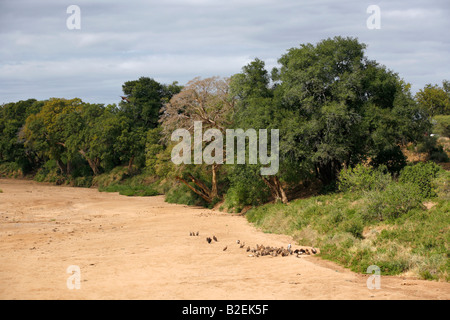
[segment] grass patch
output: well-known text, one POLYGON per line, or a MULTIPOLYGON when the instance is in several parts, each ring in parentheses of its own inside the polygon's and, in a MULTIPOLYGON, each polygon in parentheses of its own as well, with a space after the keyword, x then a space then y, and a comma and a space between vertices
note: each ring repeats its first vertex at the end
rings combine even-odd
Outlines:
POLYGON ((197 206, 202 206, 207 207, 206 201, 205 201, 197 195, 192 192, 187 186, 182 184, 180 185, 175 185, 167 191, 165 201, 169 203, 178 204, 192 205, 197 206))
POLYGON ((145 172, 139 173, 141 174, 129 175, 127 167, 116 167, 111 171, 93 178, 92 185, 97 187, 100 192, 117 192, 121 195, 128 196, 137 196, 144 197, 155 196, 161 194, 157 188, 157 185, 153 176, 149 175, 145 172))
POLYGON ((135 186, 118 184, 114 184, 106 187, 100 187, 99 190, 101 192, 117 192, 121 195, 128 196, 137 196, 146 197, 159 195, 159 193, 151 186, 145 186, 143 185, 139 186, 135 186))
POLYGON ((9 162, 11 163, 4 163, 0 164, 0 177, 9 178, 19 178, 24 176, 22 169, 19 164, 18 164, 14 162, 9 162))
POLYGON ((376 265, 381 269, 383 275, 396 275, 404 273, 412 274, 422 279, 450 281, 449 249, 450 237, 450 202, 442 196, 448 188, 444 177, 440 176, 438 180, 439 189, 438 196, 432 199, 434 206, 428 210, 422 204, 415 195, 417 190, 409 185, 393 182, 383 190, 366 193, 356 193, 352 192, 331 194, 293 201, 289 205, 277 204, 270 204, 251 209, 246 215, 248 220, 266 232, 291 235, 300 245, 312 245, 320 248, 322 257, 338 263, 356 272, 365 273, 369 266, 376 265), (380 220, 378 214, 374 214, 378 209, 382 210, 384 217, 380 220))

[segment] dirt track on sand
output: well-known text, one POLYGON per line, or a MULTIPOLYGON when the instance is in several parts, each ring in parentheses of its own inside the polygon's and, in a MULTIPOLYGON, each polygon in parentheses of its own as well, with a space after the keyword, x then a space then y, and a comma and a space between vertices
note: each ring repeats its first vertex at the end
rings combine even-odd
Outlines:
POLYGON ((381 277, 381 290, 368 290, 366 283, 369 275, 358 275, 316 256, 252 257, 235 243, 237 239, 253 247, 259 244, 281 247, 291 242, 291 237, 263 233, 248 223, 244 217, 210 210, 165 203, 162 196, 147 198, 132 198, 109 193, 100 193, 96 190, 53 186, 26 181, 0 179, 0 210, 0 299, 156 299, 160 300, 181 299, 201 300, 206 299, 268 300, 277 299, 289 300, 306 299, 450 299, 450 284, 409 279, 402 277, 381 277), (80 266, 80 289, 69 290, 67 280, 71 275, 66 270, 71 265, 80 266), (216 235, 218 242, 207 243, 205 239, 216 235), (191 237, 188 233, 199 230, 199 237, 191 237))

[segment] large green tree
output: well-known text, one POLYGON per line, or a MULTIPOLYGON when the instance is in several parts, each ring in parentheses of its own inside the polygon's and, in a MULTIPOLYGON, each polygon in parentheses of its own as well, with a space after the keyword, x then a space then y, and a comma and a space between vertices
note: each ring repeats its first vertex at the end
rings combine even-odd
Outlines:
POLYGON ((24 124, 26 119, 29 115, 38 113, 43 105, 43 101, 38 101, 34 99, 27 99, 29 100, 10 103, 0 106, 0 162, 15 162, 21 166, 23 172, 30 170, 39 163, 39 159, 33 151, 33 150, 24 146, 23 140, 19 137, 19 133, 24 124))
MULTIPOLYGON (((317 176, 325 185, 335 180, 340 170, 345 166, 351 166, 369 158, 375 158, 381 153, 389 154, 389 150, 398 150, 400 144, 415 140, 423 134, 429 125, 424 115, 414 102, 409 89, 409 85, 403 82, 398 75, 366 57, 364 53, 366 46, 353 38, 336 37, 324 40, 315 45, 307 44, 289 50, 279 61, 281 68, 274 72, 275 80, 279 81, 276 94, 280 97, 280 108, 290 110, 298 128, 291 133, 292 144, 289 151, 298 157, 299 162, 307 160, 313 164, 317 176)), ((392 159, 384 157, 384 162, 389 163, 392 159)))
POLYGON ((129 81, 125 82, 122 88, 125 95, 119 105, 120 112, 118 116, 124 116, 128 119, 129 127, 124 129, 119 137, 121 159, 128 162, 128 167, 130 171, 136 158, 140 159, 141 164, 145 162, 145 151, 147 131, 155 128, 159 126, 159 113, 164 104, 168 102, 175 94, 179 93, 182 87, 175 82, 170 85, 161 84, 153 79, 146 77, 142 77, 137 80, 129 81))
POLYGON ((441 87, 437 85, 427 84, 424 88, 419 90, 416 95, 416 99, 421 106, 427 111, 430 117, 433 117, 437 115, 450 115, 450 86, 449 82, 444 80, 443 82, 443 86, 441 87))
POLYGON ((65 99, 53 98, 44 103, 39 113, 30 115, 26 120, 25 125, 22 129, 20 134, 25 142, 25 146, 34 150, 43 157, 55 160, 61 172, 66 174, 67 170, 67 162, 65 165, 64 160, 70 158, 67 148, 65 144, 68 135, 66 118, 75 112, 80 112, 83 102, 77 98, 69 100, 65 99))

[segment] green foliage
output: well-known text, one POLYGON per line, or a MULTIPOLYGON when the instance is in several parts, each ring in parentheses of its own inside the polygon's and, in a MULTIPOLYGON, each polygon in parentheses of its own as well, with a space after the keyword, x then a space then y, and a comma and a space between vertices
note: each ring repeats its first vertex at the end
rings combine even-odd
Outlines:
POLYGON ((83 177, 78 177, 71 179, 70 184, 71 186, 76 187, 85 188, 89 188, 92 186, 93 178, 92 176, 81 176, 83 177))
POLYGON ((439 145, 438 141, 438 137, 434 136, 426 136, 421 139, 416 146, 415 151, 421 153, 426 153, 428 156, 428 160, 438 163, 447 162, 450 160, 442 145, 439 145))
POLYGON ((428 198, 437 196, 433 187, 432 182, 438 175, 442 168, 436 164, 432 162, 428 162, 426 163, 419 163, 414 165, 410 165, 406 167, 402 170, 400 174, 399 181, 405 183, 410 183, 416 185, 419 189, 419 193, 422 198, 428 198))
POLYGON ((439 116, 435 116, 433 119, 434 125, 433 129, 433 133, 440 135, 438 136, 446 137, 450 137, 450 115, 441 115, 439 116))
POLYGON ((382 191, 376 191, 368 194, 369 201, 365 212, 364 213, 364 218, 370 221, 375 220, 383 221, 384 220, 392 220, 408 213, 415 209, 424 209, 422 202, 423 198, 420 188, 416 185, 411 183, 391 183, 382 191))
POLYGON ((449 201, 450 199, 450 171, 446 171, 442 170, 438 174, 436 178, 432 180, 431 184, 432 186, 432 190, 434 190, 438 197, 447 201, 449 201))
POLYGON ((129 81, 125 82, 122 88, 127 100, 120 103, 120 107, 125 116, 131 120, 136 127, 156 128, 158 124, 159 112, 163 105, 163 103, 168 101, 174 94, 178 93, 181 89, 175 82, 171 85, 162 85, 153 79, 146 77, 142 77, 137 80, 129 81))
POLYGON ((93 181, 93 185, 98 187, 101 188, 105 188, 110 185, 119 183, 120 182, 124 180, 128 177, 127 168, 120 166, 119 166, 108 172, 94 177, 93 181))
POLYGON ((391 146, 378 152, 374 158, 372 158, 370 164, 375 167, 385 166, 390 173, 394 175, 398 175, 398 174, 407 164, 407 158, 403 153, 398 145, 394 145, 396 146, 391 146))
POLYGON ((106 187, 103 187, 99 188, 100 193, 101 192, 117 192, 121 195, 128 196, 135 196, 146 197, 155 196, 159 194, 152 186, 147 186, 143 185, 139 186, 135 186, 120 184, 113 184, 106 187))
POLYGON ((267 187, 258 174, 259 166, 235 165, 229 174, 229 178, 230 186, 226 193, 224 206, 229 210, 234 209, 235 212, 241 212, 244 207, 249 205, 254 206, 263 204, 269 199, 270 193, 267 187))
POLYGON ((48 182, 61 184, 61 182, 66 179, 59 173, 59 170, 55 160, 48 160, 37 172, 34 177, 34 180, 38 182, 48 182))
POLYGON ((206 202, 200 197, 191 191, 187 186, 183 185, 179 185, 171 188, 166 194, 165 201, 169 203, 182 204, 188 205, 203 206, 207 206, 206 202))
POLYGON ((447 153, 446 151, 445 153, 444 147, 440 145, 439 145, 434 149, 433 149, 429 157, 429 160, 434 162, 437 163, 443 163, 450 162, 450 159, 447 153))
MULTIPOLYGON (((164 150, 164 146, 160 143, 161 137, 161 130, 162 129, 158 128, 148 130, 147 134, 146 145, 146 167, 148 171, 154 174, 157 174, 158 168, 161 164, 161 157, 164 150)), ((161 176, 165 176, 168 174, 164 171, 161 176)), ((168 158, 163 160, 169 160, 168 158)))
MULTIPOLYGON (((416 94, 416 99, 421 106, 426 110, 431 117, 438 115, 450 115, 450 94, 446 89, 445 82, 444 83, 444 88, 437 85, 428 84, 416 94)), ((447 90, 448 90, 448 81, 447 83, 447 90)))
MULTIPOLYGON (((268 204, 254 208, 246 213, 247 219, 266 232, 291 235, 301 245, 312 245, 320 248, 321 257, 334 261, 357 272, 364 273, 370 265, 376 265, 380 267, 383 275, 394 275, 410 272, 421 278, 426 279, 450 281, 450 266, 448 259, 448 243, 450 231, 447 227, 450 223, 450 202, 441 196, 434 198, 435 206, 425 211, 417 195, 418 189, 415 185, 393 182, 384 190, 357 194, 352 192, 319 196, 293 201, 288 206, 280 204, 268 204), (377 203, 386 216, 382 222, 377 219, 378 215, 373 212, 375 218, 367 216, 367 208, 377 203)), ((448 198, 448 171, 445 176, 439 175, 434 183, 442 185, 448 198)))
POLYGON ((9 162, 5 163, 1 163, 0 166, 0 177, 11 178, 18 178, 23 176, 23 172, 20 165, 15 162, 9 162))
MULTIPOLYGON (((289 155, 297 162, 309 162, 314 166, 317 177, 326 185, 335 180, 343 165, 353 166, 370 157, 374 162, 374 166, 386 165, 393 173, 404 165, 396 146, 411 141, 415 141, 430 127, 429 122, 411 96, 410 85, 406 84, 393 72, 366 58, 364 54, 365 45, 352 38, 337 37, 324 40, 315 45, 307 44, 289 50, 279 61, 281 67, 279 71, 275 72, 276 80, 281 82, 275 89, 276 110, 288 109, 287 114, 282 115, 288 125, 285 131, 280 132, 289 139, 282 152, 289 155)), ((276 113, 272 122, 278 119, 276 113)))
POLYGON ((342 170, 340 173, 338 186, 340 191, 347 192, 355 192, 380 191, 385 189, 392 180, 390 174, 386 173, 386 168, 380 167, 376 169, 369 167, 359 164, 353 168, 342 170))
POLYGON ((0 163, 5 162, 14 162, 19 165, 23 174, 26 174, 33 170, 33 168, 38 160, 35 154, 34 154, 25 148, 23 139, 20 135, 21 130, 25 123, 26 118, 30 115, 38 113, 43 103, 34 99, 30 99, 25 101, 21 101, 14 103, 8 103, 4 105, 0 105, 0 163))
POLYGON ((437 144, 437 137, 429 136, 425 136, 427 137, 423 137, 419 143, 418 142, 415 150, 417 151, 415 152, 431 154, 436 148, 437 144))

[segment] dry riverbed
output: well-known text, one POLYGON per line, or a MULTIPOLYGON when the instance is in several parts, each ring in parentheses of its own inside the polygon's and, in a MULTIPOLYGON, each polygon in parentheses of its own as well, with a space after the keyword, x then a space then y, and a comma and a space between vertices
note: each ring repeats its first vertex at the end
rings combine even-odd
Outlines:
MULTIPOLYGON (((163 196, 143 198, 122 196, 110 193, 101 193, 94 189, 60 187, 29 181, 0 179, 0 249, 0 299, 191 299, 195 300, 212 299, 264 300, 281 299, 450 299, 450 284, 399 277, 381 277, 381 289, 369 290, 366 283, 369 276, 356 274, 316 256, 252 257, 244 250, 248 245, 255 248, 257 244, 276 247, 286 247, 292 240, 289 236, 266 234, 256 229, 243 217, 206 209, 165 203, 163 196), (218 239, 208 244, 205 238, 214 236, 218 239), (243 249, 236 243, 237 239, 246 244, 243 249), (78 280, 81 287, 72 289, 78 280), (200 236, 190 236, 191 232, 198 232, 200 236)), ((303 248, 293 243, 293 249, 303 248)))

